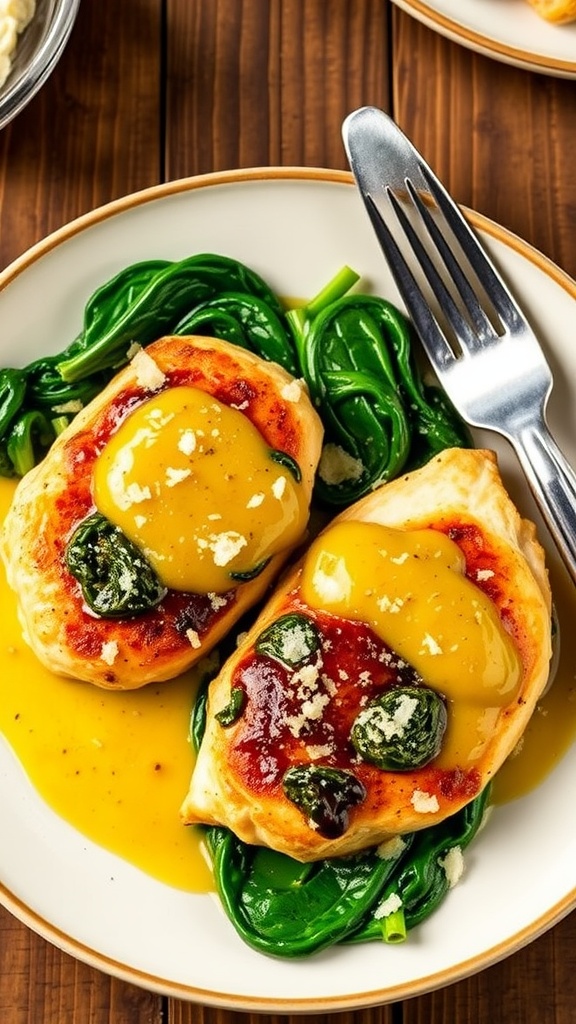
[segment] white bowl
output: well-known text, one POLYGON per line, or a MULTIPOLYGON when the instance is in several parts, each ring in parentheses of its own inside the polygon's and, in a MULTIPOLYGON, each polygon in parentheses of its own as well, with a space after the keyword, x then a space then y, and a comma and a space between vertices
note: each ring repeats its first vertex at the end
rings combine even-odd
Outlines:
POLYGON ((66 44, 75 20, 81 0, 37 0, 36 9, 33 19, 19 37, 17 46, 12 59, 12 67, 8 77, 0 89, 0 129, 13 119, 33 97, 51 73, 58 61, 66 44))

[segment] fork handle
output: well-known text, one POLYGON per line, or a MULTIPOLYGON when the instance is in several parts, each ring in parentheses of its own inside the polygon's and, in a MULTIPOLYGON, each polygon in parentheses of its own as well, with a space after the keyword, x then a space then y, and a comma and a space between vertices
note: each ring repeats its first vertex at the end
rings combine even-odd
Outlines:
POLYGON ((520 434, 510 438, 515 449, 540 510, 574 583, 576 583, 576 474, 561 451, 543 419, 535 423, 530 423, 521 430, 520 434))

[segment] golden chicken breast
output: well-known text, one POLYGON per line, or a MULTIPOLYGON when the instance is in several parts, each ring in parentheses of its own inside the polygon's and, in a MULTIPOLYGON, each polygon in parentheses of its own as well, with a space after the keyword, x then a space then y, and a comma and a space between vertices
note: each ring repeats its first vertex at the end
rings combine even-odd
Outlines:
POLYGON ((202 657, 264 592, 284 561, 306 532, 314 474, 321 450, 322 426, 303 385, 278 366, 226 342, 203 337, 166 337, 141 350, 58 438, 44 460, 20 481, 2 533, 1 549, 11 587, 16 591, 24 636, 40 660, 54 672, 110 688, 127 689, 174 677, 202 657))
POLYGON ((502 483, 493 453, 451 448, 424 467, 383 486, 337 517, 316 539, 279 587, 209 689, 205 732, 182 811, 183 822, 226 825, 247 843, 266 845, 303 861, 351 853, 399 834, 434 825, 473 799, 486 785, 519 740, 547 680, 551 650, 551 598, 543 554, 532 524, 519 516, 502 483))

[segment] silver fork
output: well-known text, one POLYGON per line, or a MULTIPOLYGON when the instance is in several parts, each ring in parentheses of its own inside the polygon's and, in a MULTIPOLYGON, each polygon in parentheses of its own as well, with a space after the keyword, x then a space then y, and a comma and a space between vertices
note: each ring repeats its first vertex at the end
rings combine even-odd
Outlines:
POLYGON ((553 383, 551 370, 537 339, 501 277, 458 208, 416 149, 386 113, 366 106, 348 115, 343 126, 343 138, 351 167, 380 244, 417 333, 440 382, 457 411, 470 425, 498 432, 512 444, 545 521, 572 578, 576 584, 576 475, 552 436, 546 422, 546 407, 553 383))

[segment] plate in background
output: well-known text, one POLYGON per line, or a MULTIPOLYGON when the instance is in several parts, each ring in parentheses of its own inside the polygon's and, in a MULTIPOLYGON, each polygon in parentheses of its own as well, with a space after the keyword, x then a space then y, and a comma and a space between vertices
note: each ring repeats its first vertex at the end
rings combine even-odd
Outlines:
POLYGON ((395 4, 429 27, 450 39, 475 51, 506 63, 530 70, 566 78, 576 78, 576 22, 561 26, 552 24, 539 16, 526 0, 392 0, 395 4))

